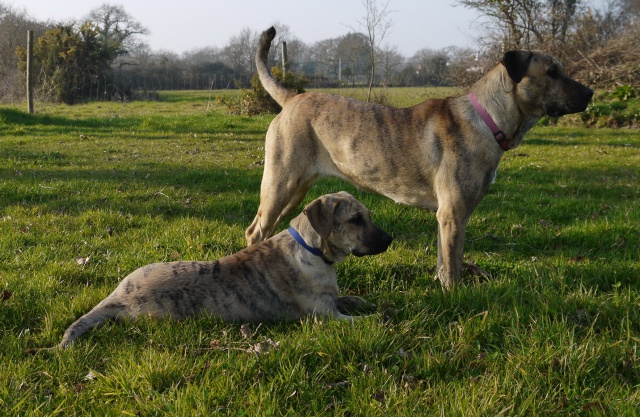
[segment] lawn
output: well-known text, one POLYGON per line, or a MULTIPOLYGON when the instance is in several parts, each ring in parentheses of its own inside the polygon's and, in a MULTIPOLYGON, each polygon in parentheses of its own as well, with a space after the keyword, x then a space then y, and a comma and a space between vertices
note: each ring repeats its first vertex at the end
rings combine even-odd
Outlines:
MULTIPOLYGON (((95 103, 75 106, 39 105, 33 117, 14 107, 0 107, 0 414, 12 416, 87 415, 387 415, 487 415, 640 415, 640 183, 640 131, 636 129, 589 129, 582 127, 537 127, 529 133, 521 147, 505 154, 496 181, 470 220, 464 254, 491 274, 489 280, 466 275, 463 286, 445 293, 434 280, 436 259, 436 216, 354 188, 336 179, 323 179, 308 193, 305 203, 327 192, 348 190, 372 209, 373 219, 396 239, 386 253, 372 257, 350 258, 336 266, 342 293, 359 295, 376 304, 368 316, 353 323, 311 318, 291 323, 253 325, 243 333, 240 323, 224 323, 212 316, 177 322, 140 321, 108 324, 86 334, 70 350, 31 353, 30 349, 57 345, 66 327, 110 293, 122 278, 140 266, 159 261, 216 259, 244 247, 244 231, 255 215, 264 154, 264 134, 272 116, 230 116, 216 103, 215 94, 166 93, 161 102, 95 103)), ((425 89, 388 90, 391 104, 409 105, 433 94, 425 89)))

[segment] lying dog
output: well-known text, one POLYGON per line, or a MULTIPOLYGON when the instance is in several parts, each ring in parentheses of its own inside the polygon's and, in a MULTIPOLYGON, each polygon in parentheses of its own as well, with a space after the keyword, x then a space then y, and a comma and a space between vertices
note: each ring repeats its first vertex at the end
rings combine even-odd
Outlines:
POLYGON ((437 277, 445 288, 455 285, 461 277, 463 262, 463 247, 468 220, 486 192, 505 151, 519 146, 525 133, 544 115, 555 116, 584 111, 593 94, 592 90, 568 77, 557 59, 540 51, 511 51, 504 54, 502 61, 472 86, 470 95, 427 101, 410 108, 393 108, 338 96, 311 92, 296 94, 285 88, 274 79, 267 66, 267 55, 276 30, 272 27, 262 34, 256 54, 256 65, 262 85, 283 109, 271 123, 266 136, 264 172, 261 185, 260 204, 255 219, 245 232, 248 245, 255 244, 271 236, 279 222, 297 207, 318 177, 331 175, 344 179, 362 188, 380 193, 400 203, 435 211, 438 222, 438 246, 437 277))
POLYGON ((377 254, 385 251, 393 239, 372 222, 367 208, 350 194, 340 192, 322 196, 306 206, 303 212, 291 221, 291 227, 270 239, 215 261, 156 263, 138 269, 123 279, 114 292, 69 327, 64 334, 60 347, 68 347, 83 333, 109 319, 145 317, 182 319, 202 313, 207 313, 229 321, 257 322, 293 319, 312 314, 325 315, 349 320, 353 317, 341 313, 337 307, 344 309, 355 308, 367 303, 357 297, 339 297, 335 270, 331 267, 332 263, 341 261, 349 254, 360 256, 377 254))

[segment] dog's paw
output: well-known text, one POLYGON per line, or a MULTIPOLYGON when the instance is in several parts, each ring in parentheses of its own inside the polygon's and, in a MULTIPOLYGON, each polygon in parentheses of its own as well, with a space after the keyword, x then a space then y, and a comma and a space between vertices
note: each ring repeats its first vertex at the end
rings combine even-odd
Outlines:
POLYGON ((336 301, 336 306, 339 311, 344 314, 351 314, 365 312, 375 309, 376 305, 368 302, 360 297, 354 296, 340 296, 336 301))
POLYGON ((489 274, 481 268, 471 260, 470 262, 463 262, 463 266, 464 270, 471 274, 471 275, 475 277, 479 277, 485 280, 489 279, 489 274))

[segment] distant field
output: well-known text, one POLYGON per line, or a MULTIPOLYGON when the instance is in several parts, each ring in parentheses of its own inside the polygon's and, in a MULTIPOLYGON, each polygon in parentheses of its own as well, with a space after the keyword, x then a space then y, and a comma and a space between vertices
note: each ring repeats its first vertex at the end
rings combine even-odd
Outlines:
MULTIPOLYGON (((359 295, 378 305, 368 317, 351 324, 339 321, 308 319, 299 322, 253 326, 250 338, 243 338, 239 326, 208 317, 179 322, 140 321, 108 324, 85 335, 71 350, 28 355, 27 349, 56 345, 67 326, 109 294, 126 274, 150 262, 218 258, 244 247, 244 231, 256 213, 264 152, 264 134, 273 116, 230 116, 215 101, 216 92, 162 92, 160 102, 100 103, 72 106, 36 104, 37 114, 31 117, 17 107, 0 107, 0 391, 0 414, 9 416, 92 415, 333 415, 356 416, 640 415, 640 130, 572 127, 538 127, 528 134, 523 146, 504 155, 496 181, 470 220, 464 253, 492 275, 488 281, 466 275, 463 286, 446 294, 434 280, 436 257, 436 222, 434 214, 403 206, 334 179, 322 180, 311 190, 305 202, 330 191, 348 190, 371 208, 374 220, 395 237, 389 252, 373 257, 351 258, 337 267, 342 293, 359 295), (257 343, 280 342, 267 353, 248 354, 257 343)), ((391 105, 408 106, 434 95, 456 93, 416 88, 387 90, 391 105)))
MULTIPOLYGON (((450 87, 405 87, 401 88, 374 88, 371 96, 379 102, 382 96, 386 104, 397 107, 408 107, 430 98, 443 97, 462 94, 463 89, 450 87)), ((160 92, 160 96, 161 100, 173 103, 197 103, 201 104, 208 101, 213 102, 217 96, 223 96, 238 97, 240 91, 236 90, 214 90, 212 91, 168 91, 160 92)), ((333 89, 311 89, 307 90, 347 96, 362 100, 366 100, 368 89, 360 88, 335 88, 333 89)))

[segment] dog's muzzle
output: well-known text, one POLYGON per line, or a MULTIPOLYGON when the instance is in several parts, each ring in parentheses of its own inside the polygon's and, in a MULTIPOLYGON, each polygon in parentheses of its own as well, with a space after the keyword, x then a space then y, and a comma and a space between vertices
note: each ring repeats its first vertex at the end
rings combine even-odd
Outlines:
POLYGON ((367 234, 366 239, 366 244, 365 248, 355 248, 352 252, 353 255, 359 257, 378 254, 386 251, 389 246, 393 240, 393 238, 383 230, 379 228, 377 228, 371 232, 367 234))
POLYGON ((564 115, 582 112, 586 109, 594 94, 592 89, 572 80, 570 87, 571 91, 569 99, 566 103, 552 103, 545 107, 545 112, 548 116, 557 117, 564 115))

